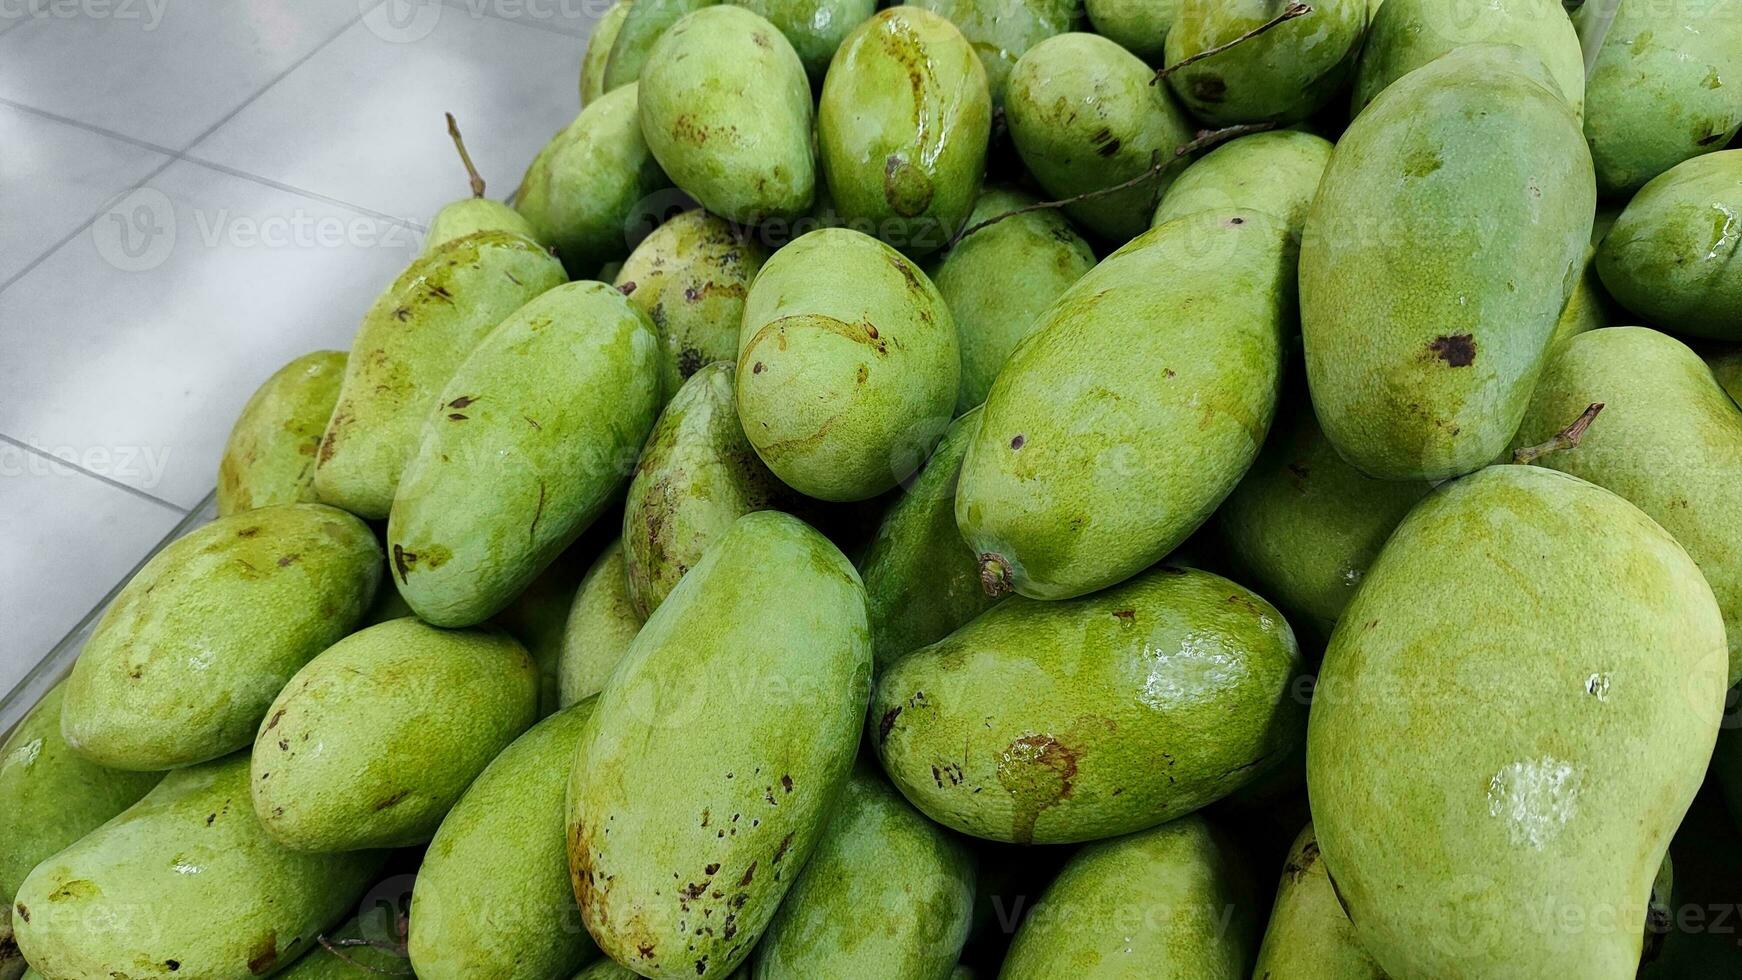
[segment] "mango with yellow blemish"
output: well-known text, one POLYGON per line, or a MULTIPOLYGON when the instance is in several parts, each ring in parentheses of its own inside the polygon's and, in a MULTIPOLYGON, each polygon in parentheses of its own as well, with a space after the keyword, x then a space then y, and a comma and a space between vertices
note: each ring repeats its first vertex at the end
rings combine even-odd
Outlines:
POLYGON ((316 455, 338 396, 348 355, 340 351, 318 351, 295 359, 276 372, 253 393, 233 425, 219 463, 216 496, 219 517, 277 503, 315 502, 314 476, 316 455))

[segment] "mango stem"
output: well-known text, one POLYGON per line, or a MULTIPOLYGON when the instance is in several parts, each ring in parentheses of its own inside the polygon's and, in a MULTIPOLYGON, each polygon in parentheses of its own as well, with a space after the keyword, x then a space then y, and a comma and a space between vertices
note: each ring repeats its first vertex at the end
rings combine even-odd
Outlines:
POLYGON ((1287 21, 1312 13, 1314 8, 1308 4, 1295 0, 1270 20, 1220 45, 1215 46, 1181 59, 1156 71, 1149 84, 1153 85, 1182 68, 1228 50, 1261 35, 1287 21))
POLYGON ((1000 598, 1013 592, 1011 568, 1007 559, 995 553, 984 553, 980 556, 980 576, 983 589, 989 598, 1000 598))
POLYGON ((448 132, 469 175, 470 187, 474 198, 482 198, 485 194, 485 182, 475 167, 465 147, 455 119, 452 113, 444 113, 447 123, 448 132))
POLYGON ((1513 463, 1519 465, 1529 465, 1545 455, 1578 447, 1585 432, 1596 417, 1605 407, 1604 403, 1592 403, 1569 425, 1541 444, 1516 450, 1513 455, 1513 463))

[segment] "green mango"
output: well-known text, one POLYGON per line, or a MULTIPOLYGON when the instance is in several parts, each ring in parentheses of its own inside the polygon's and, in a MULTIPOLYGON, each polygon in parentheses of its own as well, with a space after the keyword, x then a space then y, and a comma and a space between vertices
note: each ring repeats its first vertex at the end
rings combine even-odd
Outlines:
POLYGON ((724 977, 745 960, 811 853, 853 761, 868 694, 871 656, 862 585, 849 563, 828 540, 796 519, 773 511, 744 515, 697 564, 647 622, 602 693, 576 755, 568 791, 568 855, 583 919, 603 951, 647 978, 724 977))
POLYGON ((590 101, 575 119, 544 146, 530 164, 515 197, 515 208, 533 225, 539 241, 550 245, 568 269, 580 276, 628 253, 627 228, 647 199, 671 184, 643 138, 639 114, 638 85, 631 84, 590 101))
POLYGON ((1694 336, 1732 341, 1742 340, 1742 196, 1742 148, 1692 158, 1659 175, 1635 195, 1599 247, 1595 264, 1605 286, 1621 304, 1663 329, 1694 336))
POLYGON ((640 127, 649 149, 673 182, 709 210, 732 221, 750 223, 799 217, 811 207, 816 179, 812 140, 813 111, 809 82, 794 48, 769 20, 734 4, 706 7, 679 20, 653 46, 641 76, 640 127))
POLYGON ((1288 854, 1253 974, 1267 980, 1387 980, 1386 976, 1359 945, 1353 927, 1338 901, 1310 822, 1296 839, 1288 854))
POLYGON ((1639 962, 1647 899, 1667 845, 1702 780, 1723 709, 1727 655, 1721 612, 1693 559, 1645 513, 1608 491, 1554 470, 1531 466, 1493 466, 1435 489, 1397 528, 1339 621, 1318 678, 1307 738, 1307 777, 1315 832, 1340 899, 1364 948, 1391 977, 1526 977, 1633 978, 1639 962))
POLYGON ((1199 212, 1147 231, 1084 275, 1039 318, 1032 335, 1012 354, 994 383, 965 457, 956 498, 957 526, 981 561, 983 582, 991 595, 1011 591, 1046 600, 1074 597, 1121 582, 1167 555, 1211 515, 1256 456, 1275 409, 1282 376, 1284 335, 1294 319, 1294 244, 1280 218, 1249 211, 1199 212))
POLYGON ((1255 898, 1238 856, 1222 834, 1194 815, 1139 833, 1082 848, 1069 861, 1016 934, 999 975, 1000 980, 1124 980, 1140 977, 1156 980, 1247 980, 1257 939, 1255 898))
POLYGON ((606 548, 587 573, 574 598, 565 629, 559 666, 561 705, 566 708, 598 693, 641 628, 643 619, 630 598, 626 557, 619 539, 606 548))
POLYGON ((1467 44, 1405 77, 1386 89, 1352 124, 1336 147, 1305 226, 1299 270, 1302 333, 1312 400, 1326 435, 1342 457, 1370 476, 1395 480, 1438 479, 1469 472, 1497 458, 1515 432, 1590 238, 1595 202, 1589 159, 1571 112, 1539 61, 1517 47, 1467 44))
POLYGON ((1716 379, 1733 400, 1742 405, 1742 350, 1729 350, 1709 352, 1705 358, 1716 379))
POLYGON ((1081 17, 1080 4, 1065 0, 919 0, 915 5, 928 9, 953 23, 979 56, 986 76, 991 105, 995 111, 1002 107, 1005 88, 1010 72, 1023 53, 1035 44, 1049 37, 1072 31, 1081 17))
POLYGON ((1289 6, 1287 0, 1181 0, 1164 44, 1165 62, 1172 72, 1167 79, 1175 94, 1196 117, 1215 126, 1264 122, 1295 122, 1310 116, 1337 94, 1353 74, 1367 20, 1366 0, 1314 0, 1308 12, 1217 53, 1182 66, 1182 62, 1229 43, 1268 22, 1289 6))
POLYGON ((686 15, 711 5, 717 0, 635 0, 630 6, 612 41, 603 76, 603 89, 605 93, 637 83, 654 46, 667 30, 686 15))
MULTIPOLYGON (((1134 180, 1160 162, 1172 160, 1192 138, 1192 125, 1164 86, 1151 83, 1154 72, 1137 57, 1106 38, 1084 33, 1067 33, 1041 41, 1021 56, 1008 79, 1004 107, 1010 134, 1021 159, 1036 181, 1054 198, 1067 199, 1101 191, 1134 180)), ((1165 174, 1131 188, 1067 204, 1064 210, 1074 221, 1116 244, 1142 233, 1165 186, 1165 174)))
POLYGON ((1278 130, 1251 134, 1226 142, 1192 163, 1167 187, 1151 222, 1152 227, 1197 211, 1245 208, 1270 214, 1285 220, 1292 237, 1298 240, 1314 197, 1333 150, 1330 141, 1300 130, 1278 130))
POLYGON ((1291 688, 1302 663, 1293 633, 1279 612, 1254 593, 1208 572, 1163 566, 1091 597, 1063 603, 1014 598, 981 615, 943 640, 908 654, 882 670, 870 711, 877 754, 897 787, 933 820, 975 837, 1025 844, 1095 840, 1151 827, 1209 804, 1249 782, 1300 742, 1306 707, 1291 688))
POLYGON ((468 174, 471 195, 443 206, 433 217, 423 243, 422 253, 427 255, 446 243, 483 231, 502 231, 515 233, 536 240, 536 235, 530 223, 509 205, 485 198, 486 184, 470 158, 453 115, 446 115, 449 134, 456 151, 468 174))
POLYGON ((424 421, 445 384, 473 347, 501 320, 528 301, 566 280, 561 265, 532 239, 506 232, 486 232, 448 243, 414 261, 372 305, 356 335, 334 410, 317 452, 314 486, 320 500, 372 520, 387 517, 404 468, 416 453, 424 421))
POLYGON ((595 701, 589 699, 541 722, 519 738, 486 767, 443 820, 418 870, 411 908, 408 949, 412 967, 422 980, 489 977, 563 977, 597 956, 597 950, 581 924, 569 880, 564 849, 565 797, 568 768, 595 701))
POLYGON ((991 107, 986 72, 968 39, 948 20, 922 7, 900 6, 883 10, 859 25, 840 45, 824 81, 817 111, 817 141, 831 197, 843 222, 916 256, 940 249, 968 218, 983 177, 991 123, 991 107))
POLYGON ((936 444, 954 411, 961 370, 955 324, 935 286, 909 259, 870 236, 847 229, 819 229, 776 252, 752 285, 744 309, 736 377, 737 406, 748 441, 773 473, 800 493, 830 501, 860 501, 884 492, 916 470, 936 444))
POLYGON ((573 980, 639 980, 640 975, 618 964, 607 957, 582 970, 574 976, 573 980))
MULTIPOLYGON (((504 610, 489 620, 489 624, 508 633, 524 647, 538 665, 540 673, 540 718, 547 716, 562 708, 560 692, 560 665, 567 629, 567 621, 580 585, 598 549, 584 538, 560 555, 504 610)), ((409 609, 399 616, 412 615, 409 609)))
POLYGON ((1179 0, 1085 0, 1086 14, 1096 33, 1109 38, 1146 62, 1160 63, 1165 57, 1164 40, 1178 14, 1179 0))
POLYGON ((116 770, 164 770, 208 761, 249 745, 274 696, 299 668, 357 626, 379 585, 382 551, 369 527, 349 514, 319 504, 285 504, 214 520, 163 548, 122 589, 95 626, 65 684, 60 726, 67 744, 89 760, 116 770))
POLYGON ((799 56, 811 80, 818 83, 822 80, 835 53, 850 32, 875 12, 878 0, 746 0, 740 5, 767 19, 783 33, 799 56))
POLYGON ((1587 47, 1600 43, 1591 34, 1598 20, 1614 16, 1589 71, 1583 127, 1595 165, 1598 188, 1605 196, 1629 194, 1688 158, 1722 149, 1742 127, 1742 0, 1688 0, 1676 3, 1609 2, 1586 2, 1573 17, 1587 47))
POLYGON ((1604 406, 1576 446, 1541 456, 1540 464, 1600 485, 1632 502, 1675 537, 1698 564, 1725 615, 1731 682, 1742 681, 1742 553, 1735 544, 1742 533, 1742 502, 1732 489, 1742 480, 1742 414, 1698 355, 1668 335, 1640 327, 1613 327, 1577 335, 1560 348, 1540 377, 1514 444, 1519 447, 1544 444, 1596 402, 1604 406))
POLYGON ((616 289, 599 282, 575 282, 550 290, 516 311, 481 341, 449 381, 427 419, 423 441, 405 472, 388 521, 387 543, 399 590, 421 619, 441 627, 479 624, 505 607, 611 503, 628 478, 630 463, 649 433, 658 412, 657 339, 652 323, 616 289), (491 491, 480 498, 475 489, 485 486, 491 491))
POLYGON ((948 980, 968 933, 974 896, 974 862, 964 842, 922 817, 876 773, 862 767, 847 782, 826 831, 756 949, 752 976, 759 980, 810 980, 826 976, 887 978, 891 980, 948 980))
POLYGON ((1548 346, 1551 354, 1572 337, 1585 332, 1618 324, 1623 315, 1601 282, 1595 260, 1598 249, 1594 246, 1586 251, 1581 273, 1558 318, 1548 346))
POLYGON ((337 922, 363 893, 386 856, 378 852, 336 855, 295 853, 282 847, 265 834, 248 805, 248 757, 242 753, 169 774, 135 805, 37 867, 23 883, 15 902, 18 947, 37 969, 57 980, 100 980, 187 977, 203 980, 247 980, 272 973, 313 945, 319 932, 337 922))
POLYGON ((1375 15, 1367 32, 1356 73, 1350 115, 1356 115, 1389 85, 1410 72, 1463 45, 1478 43, 1513 44, 1528 50, 1542 61, 1577 119, 1582 117, 1585 95, 1584 60, 1577 33, 1560 0, 1493 0, 1480 6, 1454 4, 1439 0, 1398 0, 1375 15))
POLYGON ((347 358, 345 351, 319 351, 297 358, 278 370, 251 395, 232 427, 219 464, 215 493, 219 517, 269 505, 315 501, 314 477, 315 459, 327 424, 337 400, 347 358))
POLYGON ((377 625, 346 637, 305 666, 277 697, 253 747, 252 808, 272 838, 295 850, 325 852, 408 846, 430 840, 447 811, 492 759, 538 719, 538 673, 536 665, 520 645, 503 633, 441 630, 411 617, 377 625))
MULTIPOLYGON (((957 327, 962 371, 955 412, 962 414, 982 403, 1001 366, 1032 327, 1038 315, 1097 262, 1090 247, 1055 210, 1035 210, 998 221, 962 239, 941 258, 929 275, 951 311, 957 327)), ((967 223, 969 227, 1039 202, 1022 191, 990 189, 981 194, 967 223)))
POLYGON ((606 92, 605 83, 606 69, 614 44, 631 8, 631 0, 616 0, 597 20, 589 36, 584 50, 579 79, 580 104, 584 107, 601 97, 606 92))
POLYGON ((412 976, 407 957, 398 949, 383 947, 394 940, 375 935, 354 918, 340 929, 324 937, 335 947, 331 949, 316 945, 283 972, 275 975, 280 980, 379 980, 384 976, 412 976))
POLYGON ((662 224, 639 244, 612 280, 651 320, 660 334, 659 371, 663 400, 669 400, 692 374, 713 361, 735 359, 740 322, 748 287, 768 257, 768 249, 743 230, 701 209, 691 209, 662 224))

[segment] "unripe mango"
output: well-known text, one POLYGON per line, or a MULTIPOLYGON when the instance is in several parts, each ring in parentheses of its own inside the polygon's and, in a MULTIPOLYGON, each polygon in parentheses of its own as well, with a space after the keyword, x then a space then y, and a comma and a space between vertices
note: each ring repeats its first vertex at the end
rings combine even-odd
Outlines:
MULTIPOLYGON (((540 676, 540 719, 560 708, 560 664, 567 627, 567 621, 580 585, 598 550, 590 535, 585 535, 554 561, 505 608, 487 621, 489 625, 505 631, 522 645, 538 664, 540 676)), ((413 615, 409 608, 393 618, 413 615)))
POLYGON ((631 7, 631 0, 617 0, 599 18, 588 37, 582 60, 579 82, 580 104, 584 107, 605 94, 605 74, 611 51, 631 7))
POLYGON ((1599 247, 1596 264, 1604 285, 1620 303, 1664 329, 1694 336, 1726 340, 1742 340, 1742 196, 1742 149, 1714 153, 1687 160, 1652 180, 1631 200, 1599 247))
POLYGON ((1279 130, 1252 134, 1229 141, 1193 162, 1168 186, 1154 214, 1152 226, 1198 211, 1246 208, 1282 218, 1297 241, 1332 151, 1330 141, 1300 130, 1279 130))
MULTIPOLYGON (((315 946, 283 972, 276 975, 279 980, 379 980, 382 975, 409 976, 409 961, 400 948, 404 937, 389 927, 376 926, 372 920, 368 926, 360 915, 335 931, 323 934, 329 943, 315 946)), ((368 919, 375 920, 386 909, 380 906, 368 919)))
POLYGON ((1080 6, 1068 0, 920 0, 917 4, 945 18, 957 27, 979 56, 986 75, 991 105, 994 111, 1002 106, 1005 86, 1011 69, 1029 48, 1048 37, 1071 31, 1080 17, 1080 6))
POLYGON ((643 619, 630 598, 626 560, 622 543, 618 540, 613 542, 598 558, 583 580, 576 594, 565 629, 559 672, 562 707, 568 707, 599 692, 640 629, 643 619))
POLYGON ((1282 0, 1181 0, 1164 44, 1166 65, 1175 69, 1167 79, 1175 93, 1195 117, 1215 126, 1273 121, 1294 122, 1310 116, 1337 94, 1353 73, 1366 23, 1366 0, 1315 0, 1306 13, 1183 67, 1182 62, 1229 43, 1268 22, 1289 6, 1282 0))
POLYGON ((668 29, 684 16, 713 4, 717 0, 634 0, 612 42, 603 77, 604 92, 637 83, 653 47, 668 29))
POLYGON ((1404 0, 1388 4, 1372 18, 1361 53, 1352 96, 1351 116, 1356 115, 1386 87, 1412 71, 1461 46, 1476 43, 1511 44, 1527 49, 1541 60, 1576 117, 1582 117, 1585 94, 1584 60, 1577 34, 1566 11, 1557 0, 1499 0, 1481 5, 1448 3, 1443 0, 1404 0))
POLYGON ((1353 927, 1339 902, 1310 823, 1300 834, 1289 851, 1253 974, 1266 980, 1389 980, 1360 946, 1353 927))
POLYGON ((1165 38, 1177 15, 1179 0, 1085 0, 1085 11, 1096 33, 1109 38, 1146 62, 1159 64, 1163 60, 1165 38))
POLYGON ((766 18, 779 29, 792 45, 813 81, 820 81, 824 76, 835 53, 852 30, 875 13, 877 0, 747 0, 740 5, 766 18))
POLYGON ((316 454, 338 397, 348 355, 340 351, 318 351, 295 359, 274 373, 249 399, 233 425, 220 460, 216 488, 217 509, 219 517, 269 505, 315 501, 314 476, 316 454))

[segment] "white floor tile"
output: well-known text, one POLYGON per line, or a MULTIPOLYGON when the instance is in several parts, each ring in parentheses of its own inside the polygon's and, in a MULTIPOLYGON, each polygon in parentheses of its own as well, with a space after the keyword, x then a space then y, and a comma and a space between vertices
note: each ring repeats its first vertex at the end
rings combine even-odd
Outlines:
POLYGON ((615 0, 444 0, 446 6, 458 9, 471 16, 492 16, 527 25, 568 34, 583 39, 590 34, 594 24, 610 7, 615 0))

